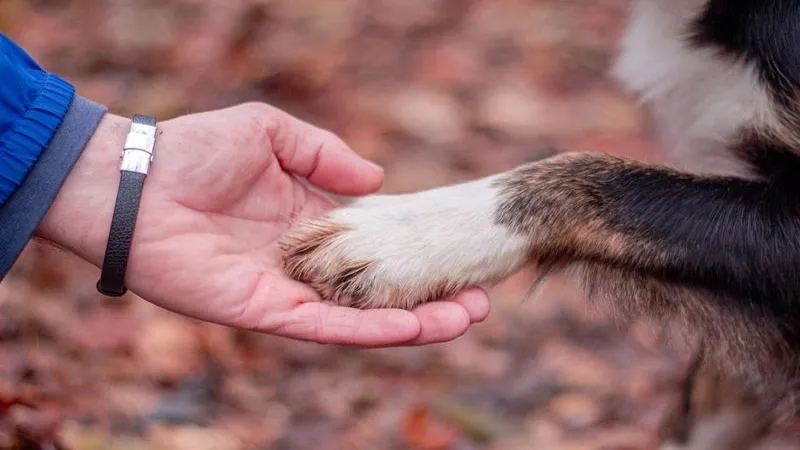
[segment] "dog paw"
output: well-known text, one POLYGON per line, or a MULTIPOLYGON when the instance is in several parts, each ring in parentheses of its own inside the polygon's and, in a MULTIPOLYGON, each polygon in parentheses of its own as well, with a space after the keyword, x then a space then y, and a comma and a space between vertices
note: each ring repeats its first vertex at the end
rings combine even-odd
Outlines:
POLYGON ((408 309, 429 301, 446 298, 468 287, 501 280, 520 267, 526 260, 527 240, 495 222, 498 193, 490 178, 407 195, 367 197, 347 207, 336 210, 322 218, 301 221, 280 241, 284 254, 284 267, 290 276, 315 288, 323 298, 341 305, 363 308, 390 307, 408 309))

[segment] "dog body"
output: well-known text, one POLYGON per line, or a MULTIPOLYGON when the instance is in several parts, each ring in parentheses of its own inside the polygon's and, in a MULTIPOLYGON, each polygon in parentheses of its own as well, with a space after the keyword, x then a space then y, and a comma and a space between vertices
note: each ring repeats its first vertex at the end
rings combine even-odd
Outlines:
POLYGON ((706 7, 706 0, 636 0, 631 6, 631 20, 620 42, 620 51, 613 73, 625 88, 637 94, 652 116, 661 145, 671 152, 673 164, 682 170, 702 174, 749 176, 751 170, 729 151, 740 131, 749 127, 778 129, 768 87, 759 79, 758 68, 739 57, 721 57, 721 48, 713 45, 698 45, 692 42, 692 33, 700 33, 698 22, 706 7))
POLYGON ((800 0, 633 0, 630 23, 620 42, 620 54, 612 72, 627 89, 637 93, 653 118, 659 140, 672 156, 670 166, 657 166, 595 153, 566 153, 484 179, 418 193, 366 197, 323 218, 298 223, 283 241, 288 274, 315 287, 327 298, 350 306, 410 308, 477 284, 502 280, 528 262, 537 263, 543 279, 556 272, 568 273, 583 285, 590 301, 603 303, 622 319, 648 319, 686 332, 697 344, 703 370, 739 380, 765 404, 795 412, 796 382, 800 369, 800 250, 800 135, 797 95, 800 89, 800 0))

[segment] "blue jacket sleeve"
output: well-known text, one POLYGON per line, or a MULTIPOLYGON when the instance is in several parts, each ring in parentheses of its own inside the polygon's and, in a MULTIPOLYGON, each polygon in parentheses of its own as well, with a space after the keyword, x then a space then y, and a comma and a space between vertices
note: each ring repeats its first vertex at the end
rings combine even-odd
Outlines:
POLYGON ((29 55, 7 37, 0 33, 0 281, 4 277, 31 237, 54 200, 66 177, 106 111, 104 107, 76 96, 74 87, 63 79, 42 69, 29 55))

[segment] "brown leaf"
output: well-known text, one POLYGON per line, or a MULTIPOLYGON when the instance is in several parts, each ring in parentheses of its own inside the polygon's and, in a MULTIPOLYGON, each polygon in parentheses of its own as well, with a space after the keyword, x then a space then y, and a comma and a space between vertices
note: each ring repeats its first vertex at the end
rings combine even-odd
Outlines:
POLYGON ((580 428, 593 425, 603 418, 604 412, 602 407, 597 400, 593 399, 587 395, 571 393, 573 394, 563 394, 554 398, 549 402, 548 407, 552 415, 560 422, 572 428, 580 428))
POLYGON ((613 388, 620 380, 616 368, 607 361, 585 350, 561 341, 551 341, 542 346, 539 357, 546 371, 550 372, 559 383, 575 388, 595 389, 601 392, 605 392, 613 388))
POLYGON ((26 439, 32 442, 52 443, 56 440, 58 429, 62 422, 63 414, 60 408, 54 404, 40 405, 36 408, 30 408, 18 405, 11 407, 8 411, 8 416, 11 423, 13 423, 18 433, 26 439))
POLYGON ((142 330, 136 345, 136 353, 146 373, 155 378, 171 381, 175 381, 199 372, 202 367, 201 342, 197 335, 195 326, 186 319, 175 316, 152 317, 142 330))
POLYGON ((197 426, 185 426, 181 427, 155 427, 151 432, 149 437, 153 443, 152 450, 241 450, 244 448, 242 442, 231 433, 220 429, 199 427, 197 426))
POLYGON ((424 407, 418 406, 411 409, 408 413, 403 424, 402 433, 404 442, 415 450, 445 450, 451 448, 459 436, 459 431, 454 427, 438 420, 424 407))
POLYGON ((435 144, 444 144, 456 141, 464 132, 465 123, 461 114, 462 108, 454 98, 441 91, 421 88, 413 88, 397 94, 391 107, 400 128, 413 136, 435 144))
POLYGON ((90 351, 110 351, 128 348, 133 345, 139 327, 133 315, 129 309, 121 305, 117 307, 98 307, 81 317, 79 321, 68 323, 67 339, 74 345, 80 349, 90 351))

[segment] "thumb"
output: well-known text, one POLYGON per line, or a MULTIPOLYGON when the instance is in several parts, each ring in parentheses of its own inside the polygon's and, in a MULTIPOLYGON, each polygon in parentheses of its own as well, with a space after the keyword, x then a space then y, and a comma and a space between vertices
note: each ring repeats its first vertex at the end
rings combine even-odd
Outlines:
POLYGON ((284 170, 304 177, 317 187, 335 194, 346 195, 363 195, 378 191, 383 181, 383 169, 358 155, 337 136, 329 131, 321 129, 296 118, 281 110, 271 108, 267 130, 273 152, 284 170))

